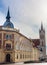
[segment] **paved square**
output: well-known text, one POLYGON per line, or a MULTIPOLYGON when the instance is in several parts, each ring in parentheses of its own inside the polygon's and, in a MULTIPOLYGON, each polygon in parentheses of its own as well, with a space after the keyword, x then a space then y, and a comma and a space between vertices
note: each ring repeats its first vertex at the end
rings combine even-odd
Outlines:
POLYGON ((0 64, 3 65, 47 65, 47 63, 31 63, 27 64, 21 63, 14 63, 10 64, 0 64))

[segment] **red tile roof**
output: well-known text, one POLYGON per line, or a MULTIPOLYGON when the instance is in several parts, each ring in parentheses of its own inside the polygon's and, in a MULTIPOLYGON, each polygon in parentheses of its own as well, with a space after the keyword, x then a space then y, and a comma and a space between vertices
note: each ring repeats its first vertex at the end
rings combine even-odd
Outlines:
POLYGON ((40 44, 40 39, 32 39, 33 43, 34 43, 33 46, 36 47, 40 44))

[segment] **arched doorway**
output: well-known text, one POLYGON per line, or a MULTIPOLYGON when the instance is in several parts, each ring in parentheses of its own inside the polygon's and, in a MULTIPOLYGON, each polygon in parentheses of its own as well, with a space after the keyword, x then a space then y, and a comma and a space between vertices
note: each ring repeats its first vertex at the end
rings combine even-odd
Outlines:
POLYGON ((10 54, 7 54, 6 57, 6 62, 10 62, 10 54))

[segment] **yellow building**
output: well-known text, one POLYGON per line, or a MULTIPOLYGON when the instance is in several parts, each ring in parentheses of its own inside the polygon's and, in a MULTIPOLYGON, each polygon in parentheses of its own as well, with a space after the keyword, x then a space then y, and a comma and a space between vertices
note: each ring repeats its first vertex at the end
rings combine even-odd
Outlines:
POLYGON ((40 52, 38 48, 34 47, 32 49, 32 59, 31 57, 32 61, 39 62, 40 52))
POLYGON ((34 47, 33 47, 32 43, 33 44, 32 40, 29 39, 25 36, 20 33, 19 30, 15 29, 13 24, 10 20, 10 15, 9 10, 8 8, 7 18, 6 16, 6 21, 3 26, 0 26, 0 63, 9 62, 19 62, 32 61, 39 61, 39 52, 38 48, 34 47))

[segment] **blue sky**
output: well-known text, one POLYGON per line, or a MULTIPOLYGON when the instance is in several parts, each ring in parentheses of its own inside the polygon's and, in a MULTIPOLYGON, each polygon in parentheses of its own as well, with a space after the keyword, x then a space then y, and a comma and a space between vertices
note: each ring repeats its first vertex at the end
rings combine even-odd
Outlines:
POLYGON ((45 34, 46 38, 47 41, 47 0, 0 0, 0 25, 3 25, 4 21, 5 23, 5 18, 7 14, 8 6, 9 6, 11 18, 11 20, 15 27, 16 28, 20 29, 20 32, 26 36, 30 38, 39 38, 39 31, 41 24, 41 20, 43 23, 43 25, 46 32, 46 36, 45 34))

